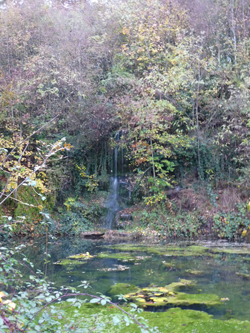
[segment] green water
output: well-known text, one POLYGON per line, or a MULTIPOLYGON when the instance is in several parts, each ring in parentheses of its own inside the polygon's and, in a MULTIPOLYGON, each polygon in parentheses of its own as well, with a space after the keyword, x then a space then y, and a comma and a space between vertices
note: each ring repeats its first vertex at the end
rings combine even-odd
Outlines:
MULTIPOLYGON (((218 245, 205 242, 201 248, 188 244, 168 244, 152 245, 143 243, 143 247, 136 248, 116 243, 111 244, 104 241, 91 241, 80 239, 61 238, 49 242, 47 251, 51 256, 50 261, 46 266, 44 263, 46 246, 45 242, 41 240, 28 245, 24 251, 29 258, 34 262, 36 268, 46 271, 49 280, 54 281, 57 286, 79 286, 84 279, 91 284, 90 293, 100 292, 107 295, 112 285, 119 283, 133 284, 141 288, 147 287, 151 284, 161 287, 177 282, 181 279, 196 280, 196 285, 183 291, 189 294, 214 294, 228 301, 221 301, 221 305, 216 307, 203 305, 196 305, 181 307, 183 308, 203 311, 219 319, 227 319, 232 318, 242 320, 250 320, 250 280, 247 275, 250 274, 250 248, 246 247, 241 251, 235 251, 235 247, 229 244, 218 245), (124 261, 112 258, 101 258, 95 257, 81 263, 77 262, 70 265, 58 265, 53 263, 72 255, 87 252, 91 255, 97 255, 102 252, 112 257, 122 252, 126 252, 129 258, 138 256, 147 258, 124 261), (128 267, 123 271, 102 271, 102 269, 117 268, 116 264, 128 267), (230 248, 234 253, 227 253, 230 248), (179 245, 180 251, 177 250, 179 245)), ((154 308, 154 311, 166 311, 167 307, 154 308)))

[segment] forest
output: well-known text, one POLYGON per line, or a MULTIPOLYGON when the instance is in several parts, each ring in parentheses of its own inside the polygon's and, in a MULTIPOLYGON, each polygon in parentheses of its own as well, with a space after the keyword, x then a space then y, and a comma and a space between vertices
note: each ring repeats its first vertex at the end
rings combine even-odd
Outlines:
POLYGON ((53 217, 52 230, 61 233, 79 233, 97 226, 101 216, 105 214, 104 199, 108 192, 110 176, 114 175, 114 147, 118 146, 118 174, 125 177, 132 195, 132 202, 138 205, 136 226, 138 230, 147 228, 164 230, 164 234, 172 236, 210 234, 231 239, 246 234, 249 223, 247 206, 249 194, 249 93, 250 4, 247 0, 159 1, 115 1, 111 2, 61 1, 25 1, 21 3, 13 1, 2 1, 0 16, 0 89, 1 203, 1 230, 9 235, 10 229, 4 230, 6 224, 12 224, 11 230, 15 234, 40 234, 44 232, 41 211, 51 213, 53 217), (60 218, 61 226, 55 222, 60 218), (119 133, 119 142, 115 139, 119 133))
MULTIPOLYGON (((186 240, 191 241, 208 239, 249 243, 250 237, 250 0, 46 0, 0 0, 0 240, 4 243, 45 239, 46 266, 48 262, 48 238, 53 237, 71 237, 79 241, 92 233, 109 238, 160 241, 186 240)), ((33 315, 30 309, 29 319, 21 324, 0 315, 0 326, 8 328, 7 332, 65 332, 50 320, 47 329, 33 326, 33 315), (49 324, 57 328, 49 331, 49 324)), ((10 289, 8 267, 12 267, 14 276, 20 277, 22 271, 14 271, 17 261, 9 251, 0 265, 0 272, 5 271, 5 283, 10 289)), ((110 302, 104 294, 91 299, 104 305, 110 302)), ((140 332, 159 332, 140 323, 140 332)), ((92 259, 87 246, 80 259, 92 259)), ((129 314, 124 323, 137 322, 136 318, 129 314)), ((246 270, 239 273, 245 280, 250 278, 246 270)), ((38 283, 51 293, 51 287, 44 282, 38 283)), ((50 303, 52 298, 51 294, 43 297, 50 303)), ((121 323, 123 319, 112 320, 114 325, 121 323)), ((126 266, 118 265, 118 270, 126 270, 126 266)), ((169 293, 178 293, 175 285, 169 293)), ((99 332, 101 324, 92 330, 99 332)), ((134 301, 134 311, 139 305, 134 301)), ((2 302, 0 290, 0 308, 2 302)), ((232 332, 238 332, 234 326, 232 332)))

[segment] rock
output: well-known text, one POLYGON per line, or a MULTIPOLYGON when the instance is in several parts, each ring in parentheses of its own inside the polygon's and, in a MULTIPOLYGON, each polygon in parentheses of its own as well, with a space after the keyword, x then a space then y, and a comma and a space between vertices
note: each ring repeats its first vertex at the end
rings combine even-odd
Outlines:
POLYGON ((176 187, 167 191, 167 197, 171 199, 176 198, 174 197, 178 197, 178 193, 181 191, 181 187, 179 186, 176 187))
POLYGON ((116 219, 115 224, 116 229, 125 229, 126 227, 127 226, 131 224, 131 223, 130 219, 129 221, 125 220, 123 221, 117 220, 116 219))
POLYGON ((132 214, 126 213, 122 213, 124 214, 120 214, 120 219, 123 220, 133 220, 133 218, 132 214))
POLYGON ((80 237, 93 239, 97 238, 101 238, 105 236, 103 235, 106 233, 102 232, 104 233, 97 232, 83 232, 79 235, 82 236, 80 237))
POLYGON ((139 233, 134 233, 120 232, 116 230, 107 230, 105 234, 104 233, 104 238, 107 239, 137 239, 141 237, 141 234, 139 233))
POLYGON ((133 238, 132 234, 130 233, 131 234, 124 232, 119 232, 116 230, 107 230, 104 235, 104 238, 107 239, 118 239, 123 238, 121 239, 127 238, 125 239, 129 238, 133 238))

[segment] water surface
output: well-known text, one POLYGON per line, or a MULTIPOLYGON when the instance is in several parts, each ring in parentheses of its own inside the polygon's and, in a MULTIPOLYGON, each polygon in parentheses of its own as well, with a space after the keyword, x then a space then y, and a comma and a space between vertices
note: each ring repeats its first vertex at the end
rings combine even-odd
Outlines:
MULTIPOLYGON (((165 286, 180 279, 196 280, 196 285, 187 292, 194 293, 216 294, 221 298, 228 298, 229 300, 225 302, 218 308, 208 308, 205 306, 193 307, 184 307, 193 309, 205 311, 220 319, 226 319, 233 318, 243 320, 249 320, 250 316, 250 279, 240 274, 250 274, 250 248, 246 248, 245 254, 230 254, 217 251, 213 254, 209 255, 182 256, 164 255, 141 251, 131 252, 133 256, 151 256, 148 258, 136 262, 132 261, 125 262, 115 259, 107 258, 93 258, 85 262, 81 265, 72 265, 64 266, 53 264, 60 260, 72 255, 89 252, 92 256, 101 252, 119 253, 123 250, 116 250, 106 247, 115 243, 108 243, 103 240, 97 241, 85 240, 78 238, 59 238, 50 241, 47 245, 47 251, 51 256, 49 264, 44 264, 46 256, 45 252, 46 248, 45 240, 40 240, 29 243, 24 251, 30 260, 34 262, 36 268, 45 271, 50 281, 54 281, 56 286, 69 286, 78 287, 83 280, 88 281, 92 288, 88 291, 92 293, 100 292, 107 295, 109 293, 110 287, 116 283, 126 283, 135 285, 141 287, 146 287, 152 284, 159 286, 165 286), (128 266, 129 268, 123 271, 105 271, 99 270, 105 268, 114 268, 116 264, 128 266), (191 274, 198 270, 199 275, 191 274)), ((231 244, 223 243, 219 246, 227 249, 234 248, 231 244)), ((214 246, 218 249, 218 244, 204 243, 203 245, 208 246, 212 250, 214 246)), ((153 248, 168 246, 163 244, 153 244, 153 248)), ((181 247, 191 245, 181 243, 181 247)), ((166 310, 160 307, 159 311, 166 310)), ((175 246, 178 244, 171 244, 175 246)))

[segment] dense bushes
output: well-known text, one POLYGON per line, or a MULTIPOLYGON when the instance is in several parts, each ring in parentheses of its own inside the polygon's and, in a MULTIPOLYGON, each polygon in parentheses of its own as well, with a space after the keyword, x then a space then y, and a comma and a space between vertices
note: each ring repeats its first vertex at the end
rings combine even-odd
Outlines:
MULTIPOLYGON (((199 181, 208 183, 212 190, 217 190, 222 182, 247 188, 249 181, 249 130, 250 84, 249 80, 250 10, 248 3, 225 0, 209 0, 203 4, 180 0, 123 1, 103 3, 69 2, 67 6, 56 0, 49 5, 37 0, 26 0, 21 4, 9 0, 0 11, 0 103, 1 150, 0 156, 1 183, 5 184, 9 172, 12 179, 6 190, 14 189, 19 181, 33 172, 38 165, 43 166, 46 180, 34 176, 30 183, 36 182, 39 195, 46 192, 52 198, 47 202, 49 210, 58 201, 61 205, 70 197, 108 189, 108 176, 114 174, 114 146, 118 149, 118 171, 128 178, 134 200, 143 199, 151 205, 166 200, 166 189, 177 183, 183 183, 187 188, 199 181), (12 153, 5 162, 5 157, 15 145, 19 154, 12 153), (72 144, 61 146, 64 136, 72 144), (48 154, 49 146, 54 154, 48 154), (58 145, 60 152, 55 157, 58 145), (23 141, 27 136, 30 142, 23 141)), ((77 212, 72 218, 82 231, 89 218, 84 215, 81 223, 77 212)), ((15 194, 10 191, 12 200, 15 194)))

